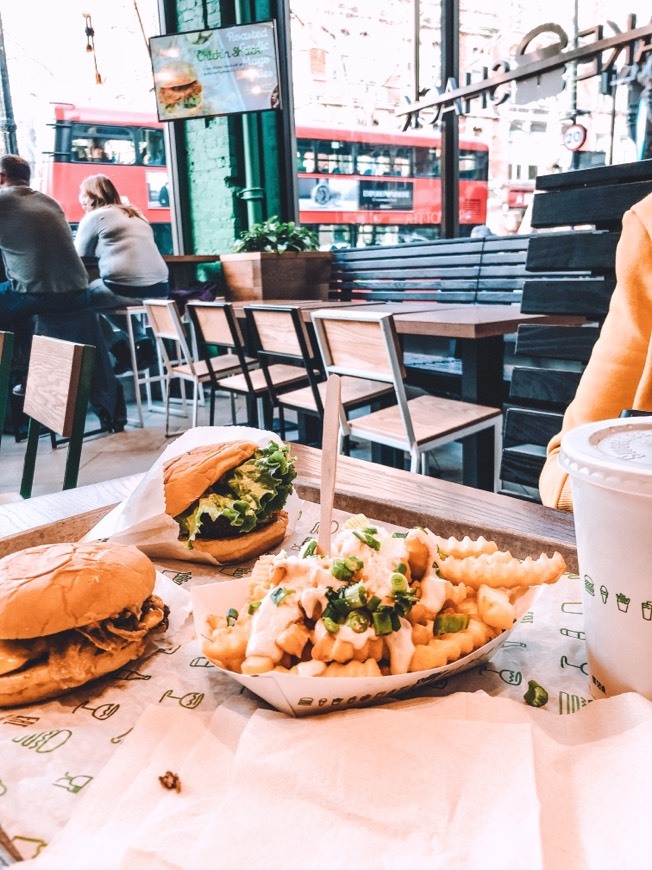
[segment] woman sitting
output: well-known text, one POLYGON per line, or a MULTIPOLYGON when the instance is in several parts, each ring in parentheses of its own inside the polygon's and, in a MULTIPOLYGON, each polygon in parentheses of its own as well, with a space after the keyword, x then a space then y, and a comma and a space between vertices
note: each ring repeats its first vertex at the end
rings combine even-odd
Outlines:
MULTIPOLYGON (((150 224, 138 209, 122 202, 116 187, 106 175, 97 174, 86 178, 81 184, 79 200, 86 214, 80 222, 75 239, 76 250, 81 257, 97 257, 100 277, 90 284, 90 304, 94 309, 104 311, 142 304, 143 299, 167 297, 169 293, 168 268, 156 245, 150 224)), ((122 372, 131 367, 126 337, 119 319, 106 316, 113 327, 113 334, 109 341, 111 351, 116 358, 116 372, 122 372)), ((141 328, 136 346, 139 369, 148 368, 155 360, 154 345, 141 328)))

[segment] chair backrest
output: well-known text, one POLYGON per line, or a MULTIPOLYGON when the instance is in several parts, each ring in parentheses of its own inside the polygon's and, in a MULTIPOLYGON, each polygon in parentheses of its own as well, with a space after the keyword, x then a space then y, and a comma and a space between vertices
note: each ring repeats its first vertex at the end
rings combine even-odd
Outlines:
POLYGON ((189 366, 192 374, 196 374, 194 364, 194 355, 191 350, 185 328, 175 301, 168 299, 149 299, 143 301, 151 328, 163 360, 168 371, 176 364, 183 364, 189 366), (178 352, 172 357, 166 341, 175 343, 178 352))
POLYGON ((300 309, 290 305, 249 305, 244 308, 248 331, 256 351, 257 357, 265 374, 270 390, 275 393, 273 379, 269 373, 269 366, 281 363, 292 365, 305 370, 318 413, 323 417, 323 406, 317 385, 324 377, 321 361, 314 349, 300 309))
POLYGON ((213 387, 217 386, 217 379, 209 361, 213 354, 211 347, 218 347, 236 355, 248 392, 253 395, 254 391, 250 370, 255 365, 246 355, 245 343, 233 307, 232 303, 219 301, 209 302, 191 301, 186 306, 198 344, 199 354, 207 364, 207 370, 213 387))
POLYGON ((33 338, 25 389, 24 412, 29 417, 28 438, 20 493, 25 499, 31 495, 41 425, 69 440, 63 488, 73 488, 77 483, 86 415, 88 404, 95 353, 94 347, 38 335, 33 338))
MULTIPOLYGON (((391 384, 394 388, 409 443, 414 444, 415 440, 413 424, 410 416, 405 389, 405 370, 393 315, 379 312, 367 312, 355 309, 323 309, 311 312, 320 351, 326 373, 367 379, 391 384)), ((340 414, 344 431, 347 429, 343 407, 340 414)))
POLYGON ((12 332, 0 332, 0 440, 1 440, 3 432, 9 395, 10 375, 13 350, 14 336, 12 332))

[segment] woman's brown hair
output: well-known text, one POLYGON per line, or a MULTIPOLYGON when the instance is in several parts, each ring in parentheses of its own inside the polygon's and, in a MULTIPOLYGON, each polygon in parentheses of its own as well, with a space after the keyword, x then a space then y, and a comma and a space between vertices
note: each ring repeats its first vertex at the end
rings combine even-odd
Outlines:
POLYGON ((140 211, 135 206, 123 204, 117 189, 109 177, 101 174, 86 177, 82 182, 80 188, 80 193, 88 199, 91 209, 95 209, 108 205, 115 205, 119 207, 130 217, 137 217, 146 220, 140 211))

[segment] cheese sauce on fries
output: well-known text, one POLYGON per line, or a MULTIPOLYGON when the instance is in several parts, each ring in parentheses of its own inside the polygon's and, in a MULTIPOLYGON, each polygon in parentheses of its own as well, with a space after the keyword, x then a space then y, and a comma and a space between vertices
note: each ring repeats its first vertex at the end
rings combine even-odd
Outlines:
POLYGON ((364 517, 353 517, 333 540, 328 557, 316 553, 316 542, 309 540, 298 557, 282 553, 258 559, 248 584, 248 601, 239 613, 208 617, 208 633, 202 649, 208 660, 235 673, 254 674, 276 671, 304 676, 374 676, 409 673, 441 667, 482 646, 515 624, 515 603, 528 586, 555 582, 567 569, 560 553, 519 560, 483 538, 443 539, 427 529, 419 528, 396 534, 370 524, 364 517))

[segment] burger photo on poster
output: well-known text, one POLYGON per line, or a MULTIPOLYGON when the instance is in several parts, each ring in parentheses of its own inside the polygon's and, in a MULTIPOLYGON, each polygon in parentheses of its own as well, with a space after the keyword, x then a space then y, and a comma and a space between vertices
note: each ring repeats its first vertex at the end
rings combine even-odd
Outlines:
POLYGON ((152 634, 167 629, 169 609, 153 591, 156 577, 154 564, 136 547, 101 542, 48 544, 27 548, 0 559, 0 707, 11 707, 49 699, 117 670, 144 654, 152 634))
POLYGON ((217 444, 200 446, 172 458, 163 467, 163 477, 166 511, 179 524, 179 539, 190 549, 207 553, 221 563, 242 562, 269 551, 285 538, 289 517, 284 508, 292 491, 296 472, 289 446, 272 441, 262 448, 253 441, 240 440, 217 444))
POLYGON ((162 112, 168 115, 182 115, 198 114, 202 108, 203 98, 203 91, 202 84, 198 81, 197 74, 193 66, 185 61, 177 60, 168 63, 161 67, 155 75, 158 103, 162 112))

